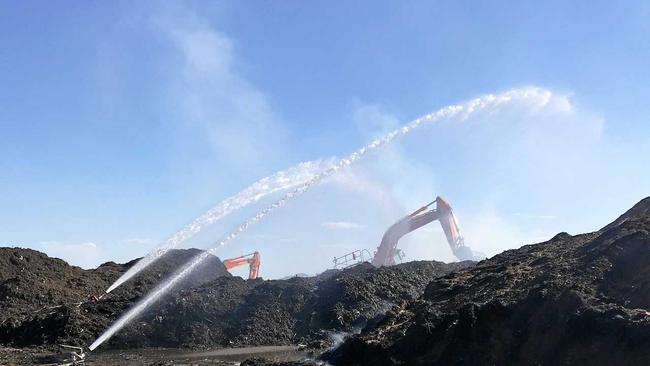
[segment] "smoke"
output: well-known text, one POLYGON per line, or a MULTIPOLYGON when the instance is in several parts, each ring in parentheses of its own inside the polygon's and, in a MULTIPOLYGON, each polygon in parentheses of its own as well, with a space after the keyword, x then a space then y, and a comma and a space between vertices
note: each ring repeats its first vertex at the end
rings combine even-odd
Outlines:
POLYGON ((352 335, 357 335, 361 333, 363 327, 355 327, 349 332, 342 332, 344 331, 339 332, 327 331, 327 335, 329 339, 330 343, 329 351, 334 350, 344 343, 345 340, 352 335))

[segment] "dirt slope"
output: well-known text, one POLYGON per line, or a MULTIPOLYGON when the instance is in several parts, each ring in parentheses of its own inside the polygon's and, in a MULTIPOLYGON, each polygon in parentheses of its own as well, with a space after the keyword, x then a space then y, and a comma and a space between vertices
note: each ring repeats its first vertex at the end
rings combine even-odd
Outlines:
MULTIPOLYGON (((87 303, 89 295, 102 293, 110 284, 135 263, 135 260, 125 264, 105 263, 96 269, 86 270, 72 266, 61 260, 30 249, 10 248, 0 248, 0 332, 0 344, 15 346, 27 346, 62 343, 86 344, 108 325, 143 294, 185 262, 200 252, 195 249, 173 251, 151 266, 139 276, 116 290, 100 304, 87 303)), ((229 274, 217 257, 211 257, 195 275, 188 279, 187 286, 202 284, 213 279, 229 274)))
POLYGON ((349 338, 341 347, 323 356, 334 365, 583 365, 646 365, 650 363, 650 227, 650 199, 644 199, 615 222, 598 232, 573 236, 562 232, 547 242, 504 252, 471 268, 464 269, 433 280, 420 299, 393 309, 378 325, 367 327, 360 335, 349 338))
MULTIPOLYGON (((302 277, 273 281, 256 280, 248 281, 229 275, 218 258, 212 257, 184 286, 116 335, 103 348, 170 347, 205 348, 234 345, 276 345, 306 343, 322 346, 329 344, 330 332, 348 332, 361 327, 397 303, 418 298, 431 278, 471 265, 471 263, 447 264, 436 262, 413 262, 389 268, 376 269, 367 264, 343 271, 330 271, 318 277, 302 277)), ((199 252, 195 249, 174 251, 98 303, 87 302, 89 295, 101 292, 130 267, 135 261, 123 265, 107 263, 92 271, 70 266, 63 261, 32 250, 13 248, 0 248, 0 341, 0 345, 15 347, 67 344, 88 345, 122 313, 136 303, 138 299, 173 271, 199 252)))
MULTIPOLYGON (((101 348, 168 347, 209 348, 223 346, 303 344, 322 350, 347 334, 341 346, 321 356, 333 365, 585 365, 648 365, 650 358, 650 201, 648 197, 598 232, 572 236, 563 232, 546 242, 511 250, 478 263, 413 262, 379 269, 364 264, 344 271, 328 271, 317 277, 299 277, 277 281, 249 280, 229 276, 216 257, 185 286, 115 336, 101 348)), ((134 262, 123 265, 108 263, 88 272, 31 250, 0 247, 0 347, 47 347, 62 343, 89 345, 110 323, 166 275, 199 251, 177 251, 100 303, 81 303, 89 294, 103 290, 134 262)), ((248 364, 269 364, 263 360, 251 360, 248 364)))
POLYGON ((111 340, 110 347, 118 348, 159 346, 172 347, 207 348, 222 346, 311 344, 316 347, 329 345, 332 332, 350 332, 381 315, 394 304, 415 299, 421 295, 426 285, 434 278, 460 268, 470 267, 471 262, 449 264, 423 261, 407 263, 389 268, 376 269, 368 264, 318 277, 298 277, 285 280, 244 280, 238 277, 220 278, 198 287, 185 290, 178 293, 132 327, 117 335, 111 340))

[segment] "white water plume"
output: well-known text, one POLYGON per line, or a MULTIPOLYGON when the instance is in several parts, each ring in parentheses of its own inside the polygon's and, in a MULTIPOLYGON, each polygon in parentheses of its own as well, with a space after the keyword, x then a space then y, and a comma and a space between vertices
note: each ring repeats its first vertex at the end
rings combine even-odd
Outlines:
POLYGON ((288 169, 277 172, 272 175, 259 180, 238 193, 225 199, 215 207, 206 212, 170 237, 140 260, 112 284, 106 291, 107 294, 112 291, 156 261, 171 249, 175 248, 199 232, 206 226, 212 224, 233 212, 256 202, 268 195, 276 192, 293 188, 310 180, 319 173, 331 168, 334 163, 330 160, 318 160, 314 161, 302 162, 288 169))
POLYGON ((199 264, 220 247, 237 237, 251 225, 261 220, 270 213, 281 207, 290 200, 306 192, 312 187, 340 170, 349 166, 369 153, 378 149, 393 141, 397 137, 405 135, 424 124, 452 118, 463 120, 480 111, 487 112, 495 111, 502 106, 515 102, 522 103, 525 107, 535 111, 545 107, 550 103, 553 95, 550 91, 541 88, 529 87, 531 88, 515 89, 499 94, 490 94, 474 99, 462 104, 448 106, 414 120, 407 124, 375 140, 340 160, 330 168, 316 175, 293 190, 274 203, 261 210, 257 214, 245 221, 231 233, 218 242, 216 246, 198 255, 190 261, 178 272, 153 290, 140 302, 121 317, 89 347, 92 351, 131 321, 150 305, 159 299, 196 268, 199 264))

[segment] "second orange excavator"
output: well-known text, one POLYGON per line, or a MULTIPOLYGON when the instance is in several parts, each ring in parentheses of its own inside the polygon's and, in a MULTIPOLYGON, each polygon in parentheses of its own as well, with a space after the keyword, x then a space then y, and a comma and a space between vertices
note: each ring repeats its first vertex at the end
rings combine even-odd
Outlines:
POLYGON ((259 252, 255 252, 251 253, 237 257, 224 260, 223 263, 227 270, 248 264, 249 266, 249 279, 254 279, 258 278, 261 261, 259 252))

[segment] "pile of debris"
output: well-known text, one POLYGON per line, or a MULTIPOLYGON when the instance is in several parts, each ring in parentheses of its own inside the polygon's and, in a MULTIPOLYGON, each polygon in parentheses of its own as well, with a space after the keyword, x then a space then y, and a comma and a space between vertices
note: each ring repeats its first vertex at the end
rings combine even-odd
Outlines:
MULTIPOLYGON (((101 348, 177 347, 204 349, 226 346, 283 345, 305 345, 312 350, 328 350, 319 357, 334 365, 477 365, 494 364, 577 365, 646 364, 650 357, 650 198, 646 198, 611 224, 596 232, 573 236, 562 232, 546 242, 508 251, 478 263, 413 262, 377 269, 365 263, 342 271, 328 271, 317 277, 299 277, 283 280, 246 280, 230 276, 215 256, 184 286, 106 342, 101 348)), ((176 251, 98 303, 86 301, 88 294, 102 291, 133 264, 108 263, 88 272, 31 250, 0 248, 0 351, 15 347, 42 347, 63 343, 85 346, 165 276, 200 251, 176 251)), ((252 359, 242 364, 269 365, 269 361, 252 359)), ((291 365, 315 364, 309 360, 291 365)))
POLYGON ((527 364, 544 365, 646 365, 650 357, 650 198, 646 198, 614 222, 597 232, 573 236, 562 232, 547 242, 504 252, 473 267, 454 272, 433 280, 419 299, 392 309, 382 321, 349 338, 338 348, 325 354, 324 358, 334 365, 447 365, 454 364, 477 365, 527 364))
POLYGON ((246 346, 308 344, 314 347, 328 347, 332 342, 332 334, 339 332, 351 332, 364 326, 370 321, 382 315, 395 304, 417 299, 432 278, 472 265, 472 262, 448 264, 422 261, 377 269, 367 264, 317 277, 297 277, 285 280, 244 280, 238 277, 221 277, 200 286, 178 292, 158 308, 112 338, 108 346, 114 348, 145 347, 182 347, 201 349, 225 346, 246 346))
MULTIPOLYGON (((432 278, 469 266, 472 262, 448 264, 437 262, 413 262, 393 267, 377 269, 368 264, 341 271, 329 271, 320 276, 267 281, 261 279, 249 280, 230 276, 218 258, 212 256, 179 290, 169 296, 113 337, 101 348, 181 347, 199 349, 225 346, 310 344, 316 347, 330 346, 333 332, 350 332, 363 326, 397 304, 415 299, 421 295, 426 285, 432 278)), ((145 271, 98 302, 89 301, 89 294, 100 293, 131 266, 135 261, 124 264, 107 263, 92 271, 70 266, 63 261, 32 250, 0 247, 0 307, 4 310, 0 315, 0 346, 19 347, 65 344, 88 345, 125 311, 164 278, 200 251, 195 249, 172 251, 145 271)))
MULTIPOLYGON (((96 269, 86 270, 72 266, 61 260, 30 249, 10 248, 0 248, 0 332, 0 344, 15 347, 50 345, 62 343, 77 344, 88 344, 124 311, 136 302, 146 292, 188 260, 201 252, 195 249, 172 251, 133 280, 121 287, 119 292, 112 293, 99 303, 93 303, 89 296, 101 293, 137 260, 125 264, 105 263, 96 269)), ((231 276, 217 257, 213 257, 204 263, 201 269, 187 279, 186 286, 196 286, 222 276, 231 276)))

